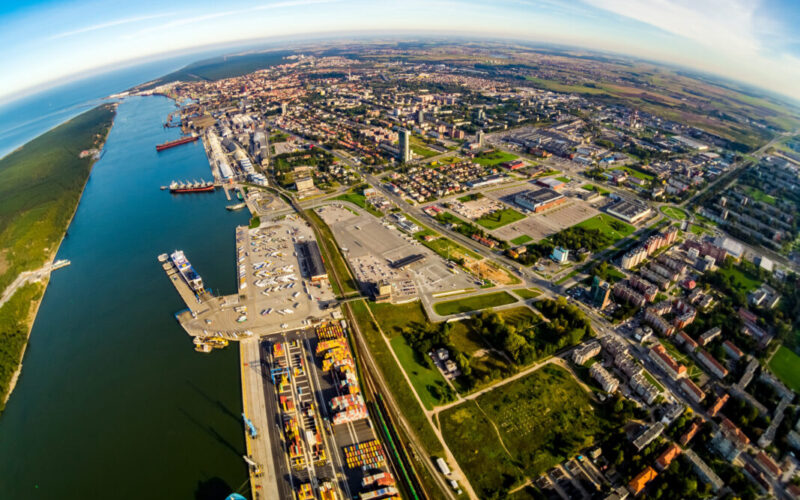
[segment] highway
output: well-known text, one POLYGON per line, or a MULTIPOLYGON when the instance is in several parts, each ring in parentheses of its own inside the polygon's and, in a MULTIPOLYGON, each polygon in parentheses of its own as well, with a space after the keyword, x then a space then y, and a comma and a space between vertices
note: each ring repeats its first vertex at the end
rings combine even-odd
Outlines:
POLYGON ((49 263, 37 270, 21 272, 13 282, 4 290, 0 300, 0 308, 15 294, 18 289, 27 284, 38 282, 49 277, 52 271, 69 265, 71 261, 65 260, 60 260, 55 262, 49 263))

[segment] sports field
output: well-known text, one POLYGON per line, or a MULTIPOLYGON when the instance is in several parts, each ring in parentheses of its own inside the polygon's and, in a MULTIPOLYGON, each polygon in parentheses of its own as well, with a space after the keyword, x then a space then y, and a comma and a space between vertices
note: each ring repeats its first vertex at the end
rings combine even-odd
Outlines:
POLYGON ((791 350, 782 345, 769 362, 769 368, 779 379, 791 389, 796 392, 800 392, 800 357, 791 350))

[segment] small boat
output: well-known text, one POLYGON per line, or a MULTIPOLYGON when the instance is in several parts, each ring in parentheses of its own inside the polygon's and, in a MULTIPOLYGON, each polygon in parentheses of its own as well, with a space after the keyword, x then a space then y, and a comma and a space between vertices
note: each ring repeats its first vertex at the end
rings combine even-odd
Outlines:
POLYGON ((246 203, 242 202, 237 204, 231 205, 226 206, 226 209, 230 211, 235 211, 240 210, 246 207, 246 203))

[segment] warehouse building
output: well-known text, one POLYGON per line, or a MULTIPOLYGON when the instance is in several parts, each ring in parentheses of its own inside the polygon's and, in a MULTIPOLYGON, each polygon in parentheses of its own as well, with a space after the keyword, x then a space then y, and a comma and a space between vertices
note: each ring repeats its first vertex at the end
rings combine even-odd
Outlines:
POLYGON ((634 201, 621 200, 606 209, 608 213, 617 217, 630 224, 634 224, 647 217, 652 213, 651 208, 642 203, 634 201))
POLYGON ((516 195, 514 199, 516 204, 535 213, 538 213, 558 205, 566 201, 566 198, 561 194, 551 189, 545 188, 534 191, 525 191, 516 195))

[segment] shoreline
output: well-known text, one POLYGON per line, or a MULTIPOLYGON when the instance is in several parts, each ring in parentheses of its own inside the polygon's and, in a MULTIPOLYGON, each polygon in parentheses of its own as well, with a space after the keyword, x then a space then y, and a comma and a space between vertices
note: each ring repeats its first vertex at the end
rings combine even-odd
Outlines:
MULTIPOLYGON (((9 383, 8 390, 3 399, 2 406, 4 407, 8 402, 16 386, 22 371, 24 357, 28 347, 33 327, 38 316, 38 312, 45 295, 52 271, 46 277, 39 282, 43 287, 40 297, 32 304, 25 322, 27 329, 26 339, 18 360, 16 368, 9 383)), ((89 166, 89 172, 85 179, 75 206, 67 222, 66 227, 57 244, 44 263, 44 265, 53 263, 73 221, 81 202, 87 185, 95 164, 99 161, 105 148, 106 143, 115 123, 119 102, 113 103, 113 114, 110 125, 106 133, 98 147, 100 154, 92 160, 89 166)), ((13 298, 13 294, 9 299, 13 298)), ((1 415, 3 410, 0 410, 1 415)))

